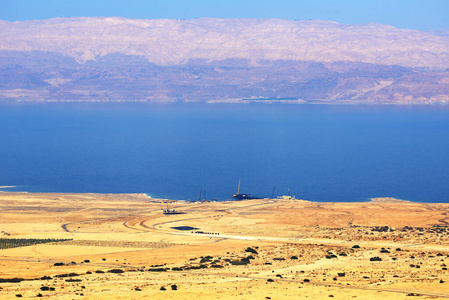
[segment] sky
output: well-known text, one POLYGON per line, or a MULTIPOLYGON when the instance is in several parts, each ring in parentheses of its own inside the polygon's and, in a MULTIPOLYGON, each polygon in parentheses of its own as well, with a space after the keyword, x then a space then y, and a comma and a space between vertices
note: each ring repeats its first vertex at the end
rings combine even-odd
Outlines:
POLYGON ((350 24, 374 22, 402 28, 425 30, 449 28, 449 0, 0 0, 0 20, 15 21, 46 19, 58 17, 75 17, 114 16, 138 19, 189 19, 201 17, 228 18, 277 18, 293 20, 303 20, 318 19, 350 24))

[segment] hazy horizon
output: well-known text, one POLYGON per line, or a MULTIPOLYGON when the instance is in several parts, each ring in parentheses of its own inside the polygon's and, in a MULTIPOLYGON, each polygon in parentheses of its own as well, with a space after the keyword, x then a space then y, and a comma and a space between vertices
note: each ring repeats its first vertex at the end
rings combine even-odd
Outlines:
POLYGON ((240 18, 302 20, 320 20, 333 21, 344 24, 378 23, 385 25, 391 25, 398 28, 421 30, 449 29, 449 20, 447 16, 449 12, 449 1, 439 0, 403 0, 391 1, 387 0, 367 1, 334 0, 296 1, 292 0, 230 1, 219 0, 213 1, 198 0, 186 1, 181 0, 149 1, 136 0, 132 1, 113 0, 109 1, 101 0, 92 1, 80 0, 55 1, 45 0, 41 1, 23 0, 0 0, 0 19, 7 21, 41 20, 62 17, 121 17, 133 19, 177 19, 214 18, 223 18, 227 19, 240 18))

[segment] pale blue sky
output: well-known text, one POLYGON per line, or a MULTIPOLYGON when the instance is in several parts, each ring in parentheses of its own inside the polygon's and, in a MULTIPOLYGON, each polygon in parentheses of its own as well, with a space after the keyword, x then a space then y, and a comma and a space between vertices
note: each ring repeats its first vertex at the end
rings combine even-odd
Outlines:
POLYGON ((45 19, 58 17, 95 16, 119 16, 128 18, 147 19, 158 19, 162 18, 179 19, 187 19, 199 17, 241 18, 277 18, 299 20, 319 19, 351 24, 372 22, 392 25, 401 28, 406 28, 422 30, 444 28, 449 28, 449 0, 125 0, 0 0, 0 19, 10 21, 17 21, 37 19, 45 19))

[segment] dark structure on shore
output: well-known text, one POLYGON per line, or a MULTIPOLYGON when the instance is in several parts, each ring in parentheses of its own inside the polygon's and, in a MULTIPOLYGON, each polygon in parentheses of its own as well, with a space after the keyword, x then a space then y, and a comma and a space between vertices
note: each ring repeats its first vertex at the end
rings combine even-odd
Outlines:
POLYGON ((239 180, 238 188, 237 193, 232 196, 235 200, 246 200, 257 199, 261 199, 260 197, 256 197, 252 196, 249 194, 240 194, 240 187, 241 181, 239 180))

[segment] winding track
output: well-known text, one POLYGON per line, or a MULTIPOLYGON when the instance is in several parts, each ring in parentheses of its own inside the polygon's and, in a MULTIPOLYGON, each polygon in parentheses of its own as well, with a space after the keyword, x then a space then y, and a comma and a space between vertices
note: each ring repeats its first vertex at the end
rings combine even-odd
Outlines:
MULTIPOLYGON (((144 214, 157 212, 161 210, 148 210, 139 213, 115 216, 113 217, 103 218, 63 224, 62 227, 66 232, 70 232, 67 228, 68 225, 87 223, 95 221, 103 221, 123 217, 136 216, 140 216, 139 218, 128 220, 122 224, 127 228, 142 232, 161 231, 167 234, 173 235, 194 236, 201 236, 208 237, 212 239, 211 243, 219 242, 223 240, 231 239, 238 240, 248 240, 270 241, 307 244, 346 245, 358 244, 363 247, 394 247, 411 248, 415 250, 421 250, 442 251, 449 252, 449 248, 444 246, 412 244, 382 243, 383 244, 361 241, 351 241, 324 239, 304 238, 286 238, 259 236, 220 235, 201 234, 188 232, 174 231, 167 229, 160 228, 161 225, 191 220, 206 219, 212 217, 210 215, 199 217, 170 220, 163 222, 155 223, 150 226, 145 225, 145 220, 138 221, 139 227, 137 228, 127 224, 137 219, 141 219, 144 214)), ((329 283, 316 282, 312 281, 308 282, 292 279, 290 279, 250 276, 239 274, 211 273, 202 271, 201 274, 212 276, 216 276, 232 278, 236 280, 246 279, 247 280, 265 280, 272 279, 276 281, 292 282, 303 284, 309 284, 321 286, 329 286, 339 288, 358 290, 364 290, 404 294, 412 294, 430 297, 449 298, 449 294, 443 293, 433 293, 395 289, 378 288, 363 286, 352 286, 329 283)), ((273 200, 266 203, 253 204, 220 210, 224 212, 232 210, 243 209, 258 206, 271 205, 277 201, 273 200)), ((189 275, 197 271, 189 272, 175 272, 177 273, 189 275)), ((194 210, 189 208, 184 211, 189 211, 194 210)))

